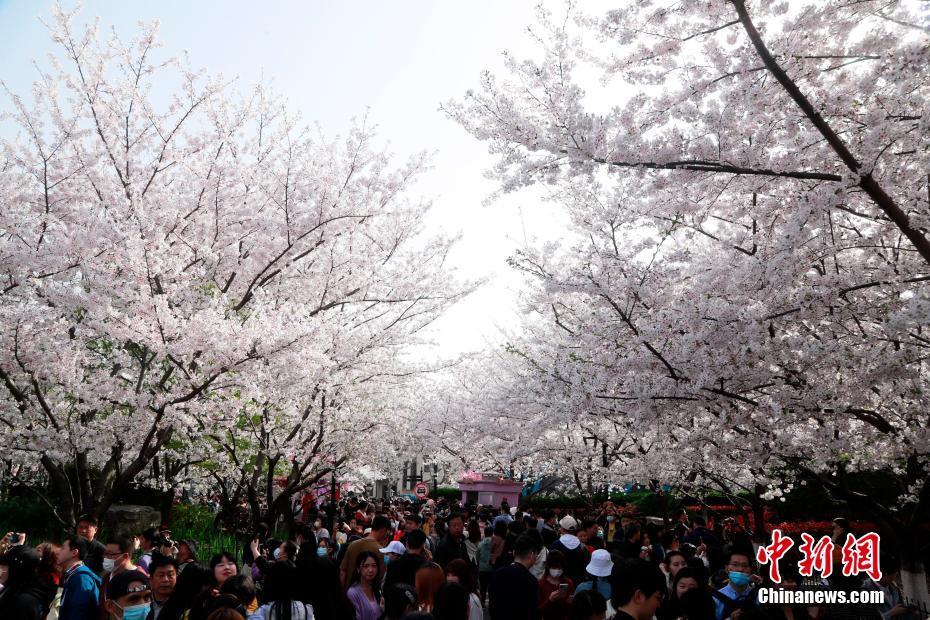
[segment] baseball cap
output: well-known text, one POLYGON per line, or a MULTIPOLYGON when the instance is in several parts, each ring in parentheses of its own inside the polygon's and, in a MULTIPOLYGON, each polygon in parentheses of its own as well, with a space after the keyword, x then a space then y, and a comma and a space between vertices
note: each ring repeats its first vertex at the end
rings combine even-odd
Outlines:
POLYGON ((390 553, 394 553, 399 555, 403 555, 406 551, 404 544, 399 541, 392 541, 384 548, 379 549, 380 553, 385 554, 390 553))
POLYGON ((112 599, 117 599, 129 593, 141 592, 150 590, 150 583, 146 574, 138 570, 130 570, 119 573, 110 579, 107 590, 107 598, 112 599), (141 581, 142 585, 137 585, 130 588, 130 584, 141 581))
POLYGON ((564 529, 568 531, 573 531, 577 530, 577 522, 571 515, 567 515, 559 521, 559 526, 564 529))

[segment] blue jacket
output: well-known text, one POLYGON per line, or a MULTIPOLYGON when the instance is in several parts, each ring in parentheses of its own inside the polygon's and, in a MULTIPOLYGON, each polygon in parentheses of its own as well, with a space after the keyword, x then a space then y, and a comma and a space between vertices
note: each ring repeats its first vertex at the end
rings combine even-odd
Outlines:
POLYGON ((86 566, 82 564, 64 581, 59 616, 59 620, 96 620, 99 616, 99 598, 101 579, 86 566))

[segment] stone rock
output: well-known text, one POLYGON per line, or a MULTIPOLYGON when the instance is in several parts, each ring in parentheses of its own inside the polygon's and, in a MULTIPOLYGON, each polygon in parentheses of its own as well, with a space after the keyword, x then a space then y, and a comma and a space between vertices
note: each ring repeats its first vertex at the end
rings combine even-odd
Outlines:
POLYGON ((150 506, 134 505, 113 505, 104 515, 103 524, 108 533, 119 535, 134 536, 151 527, 158 527, 162 521, 160 511, 150 506))

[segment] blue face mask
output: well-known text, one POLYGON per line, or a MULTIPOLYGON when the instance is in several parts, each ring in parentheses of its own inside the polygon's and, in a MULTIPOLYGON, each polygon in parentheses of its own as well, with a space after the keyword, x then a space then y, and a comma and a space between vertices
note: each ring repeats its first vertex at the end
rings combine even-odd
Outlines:
POLYGON ((326 557, 327 555, 327 549, 324 547, 318 547, 317 551, 317 555, 320 557, 326 557))
POLYGON ((384 565, 387 566, 390 562, 391 558, 389 555, 385 555, 384 558, 384 565))
POLYGON ((122 608, 123 614, 123 620, 145 620, 150 612, 150 604, 146 603, 122 608))
POLYGON ((743 587, 749 584, 750 580, 750 575, 742 572, 730 571, 728 573, 729 580, 731 584, 737 587, 743 587))

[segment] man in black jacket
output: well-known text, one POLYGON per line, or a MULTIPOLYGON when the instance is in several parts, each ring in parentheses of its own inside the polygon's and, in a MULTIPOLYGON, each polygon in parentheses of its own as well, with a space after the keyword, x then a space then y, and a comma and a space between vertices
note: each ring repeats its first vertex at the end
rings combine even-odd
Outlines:
POLYGON ((464 530, 464 517, 459 513, 451 513, 446 521, 447 529, 447 533, 437 545, 434 555, 434 561, 444 570, 449 563, 456 559, 461 559, 469 563, 470 560, 465 543, 464 530))
POLYGON ((6 585, 0 593, 0 618, 15 620, 39 620, 47 614, 49 605, 54 595, 54 590, 49 591, 49 587, 42 583, 37 574, 40 558, 34 548, 23 545, 18 545, 11 548, 0 560, 0 564, 7 567, 6 585))
POLYGON ((384 586, 385 591, 390 585, 401 583, 414 586, 416 571, 427 562, 424 549, 426 540, 426 534, 421 529, 414 529, 407 533, 406 553, 388 564, 384 586))
POLYGON ((539 586, 538 580, 528 570, 535 564, 539 551, 536 542, 528 536, 521 534, 514 543, 514 562, 494 572, 488 587, 490 620, 537 620, 539 616, 538 608, 539 586))

